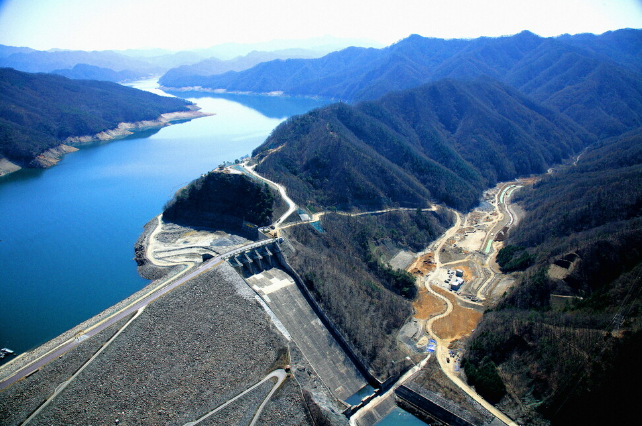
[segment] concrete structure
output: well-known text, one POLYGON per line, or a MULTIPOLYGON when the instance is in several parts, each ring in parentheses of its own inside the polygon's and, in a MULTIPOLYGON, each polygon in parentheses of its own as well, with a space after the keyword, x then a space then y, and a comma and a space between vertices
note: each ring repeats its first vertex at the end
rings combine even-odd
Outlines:
POLYGON ((460 289, 464 282, 463 278, 458 277, 454 277, 456 278, 453 278, 451 283, 450 284, 450 289, 453 291, 457 291, 460 289))
POLYGON ((463 277, 463 271, 459 269, 455 269, 456 277, 463 277))
POLYGON ((496 418, 480 405, 473 403, 476 407, 477 414, 475 415, 459 407, 455 404, 432 392, 413 383, 398 387, 395 391, 398 403, 401 407, 418 416, 428 422, 432 422, 436 420, 454 426, 505 426, 503 422, 496 418))
POLYGON ((246 278, 278 265, 278 260, 275 255, 281 251, 277 239, 264 240, 243 248, 243 249, 228 253, 222 256, 241 276, 246 278))
POLYGON ((272 310, 288 331, 309 362, 323 382, 338 399, 345 400, 364 386, 366 381, 346 354, 310 306, 293 279, 284 270, 273 268, 246 278, 247 283, 259 294, 272 310))

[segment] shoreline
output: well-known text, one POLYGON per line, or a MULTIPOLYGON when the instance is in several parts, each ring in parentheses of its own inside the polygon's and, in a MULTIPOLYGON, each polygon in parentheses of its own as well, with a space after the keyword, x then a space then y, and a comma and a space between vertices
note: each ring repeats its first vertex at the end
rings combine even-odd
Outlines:
MULTIPOLYGON (((184 121, 209 116, 216 115, 213 113, 200 112, 200 108, 194 105, 190 111, 180 111, 161 114, 159 117, 153 120, 147 120, 135 122, 120 122, 116 128, 106 130, 93 135, 89 135, 69 137, 64 140, 58 145, 47 150, 38 155, 25 167, 28 168, 40 168, 44 169, 49 168, 57 164, 67 154, 78 150, 77 146, 80 146, 94 142, 115 140, 127 137, 138 131, 166 127, 178 121, 184 121)), ((22 167, 5 158, 0 158, 0 178, 22 169, 22 167)))

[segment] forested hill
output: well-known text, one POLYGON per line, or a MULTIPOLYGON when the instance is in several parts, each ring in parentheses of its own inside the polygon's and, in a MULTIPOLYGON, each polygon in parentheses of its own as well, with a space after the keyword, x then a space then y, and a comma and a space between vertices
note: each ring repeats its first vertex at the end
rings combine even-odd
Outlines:
POLYGON ((76 79, 95 80, 117 82, 132 81, 142 77, 140 74, 129 70, 115 71, 111 69, 85 64, 76 64, 72 69, 57 69, 50 72, 72 79, 76 79))
POLYGON ((532 188, 517 194, 516 199, 526 209, 526 216, 510 234, 505 247, 498 255, 498 261, 505 271, 527 268, 510 294, 496 309, 485 314, 473 337, 464 363, 468 377, 480 378, 479 371, 494 372, 504 385, 488 387, 476 383, 476 389, 495 399, 503 397, 502 389, 511 389, 510 404, 535 411, 556 425, 579 424, 633 424, 637 421, 635 393, 621 392, 642 379, 639 357, 642 345, 642 128, 621 137, 597 144, 581 156, 577 164, 547 176, 532 188))
POLYGON ((132 122, 157 119, 163 113, 189 110, 189 103, 181 99, 165 97, 112 83, 86 80, 71 80, 61 76, 46 74, 33 74, 16 71, 8 68, 0 68, 0 156, 21 165, 26 165, 35 157, 48 149, 58 145, 68 136, 94 135, 105 130, 116 128, 120 122, 132 122))
POLYGON ((548 167, 580 151, 595 139, 584 130, 564 116, 535 103, 512 89, 486 78, 467 82, 444 80, 417 88, 388 95, 377 101, 361 103, 355 106, 339 103, 291 119, 279 126, 267 140, 253 153, 259 163, 257 171, 285 185, 293 198, 301 205, 312 204, 325 208, 357 209, 376 209, 388 206, 424 207, 429 200, 441 202, 461 210, 467 210, 477 204, 483 190, 499 181, 508 180, 518 176, 544 172, 548 167))
POLYGON ((189 226, 202 226, 229 230, 235 232, 242 231, 244 221, 260 226, 266 226, 272 222, 275 210, 282 202, 279 196, 272 191, 267 184, 258 182, 242 174, 236 174, 217 172, 210 172, 179 190, 171 201, 164 207, 163 218, 168 221, 189 226))
POLYGON ((642 43, 642 30, 625 29, 606 33, 600 36, 584 35, 543 38, 526 31, 510 37, 451 40, 428 38, 414 35, 384 49, 349 48, 318 59, 297 59, 267 62, 245 71, 197 78, 189 83, 207 88, 234 91, 266 92, 281 91, 290 95, 323 96, 350 102, 375 99, 391 91, 405 89, 445 78, 469 79, 485 75, 508 84, 545 105, 558 109, 601 137, 615 136, 642 125, 642 54, 639 47, 642 43))

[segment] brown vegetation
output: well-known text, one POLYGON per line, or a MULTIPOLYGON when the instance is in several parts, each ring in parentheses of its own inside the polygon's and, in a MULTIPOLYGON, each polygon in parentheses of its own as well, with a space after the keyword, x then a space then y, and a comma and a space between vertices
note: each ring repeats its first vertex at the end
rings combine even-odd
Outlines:
POLYGON ((479 424, 483 423, 483 414, 479 412, 477 404, 456 385, 448 378, 439 365, 436 357, 432 357, 412 382, 456 405, 460 409, 464 410, 475 418, 480 421, 479 424))
POLYGON ((327 214, 322 217, 322 226, 325 232, 321 233, 309 225, 293 226, 282 231, 297 252, 288 256, 288 261, 300 275, 311 293, 356 352, 378 376, 384 378, 395 373, 398 366, 390 364, 389 360, 404 357, 397 348, 396 335, 398 331, 412 314, 411 300, 416 299, 415 279, 405 271, 392 270, 380 260, 381 250, 384 241, 395 246, 411 249, 410 245, 421 241, 423 246, 427 246, 433 237, 443 231, 448 218, 437 213, 391 212, 375 216, 350 216, 327 214))

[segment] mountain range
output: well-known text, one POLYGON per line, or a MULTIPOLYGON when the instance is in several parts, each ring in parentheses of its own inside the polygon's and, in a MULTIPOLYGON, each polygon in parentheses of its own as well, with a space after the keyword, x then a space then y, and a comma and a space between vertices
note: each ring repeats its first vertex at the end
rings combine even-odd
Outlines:
POLYGON ((391 206, 424 207, 428 201, 443 202, 454 208, 466 210, 476 206, 483 190, 496 183, 520 176, 545 172, 547 168, 580 151, 595 140, 594 136, 562 114, 536 103, 508 86, 488 78, 482 78, 472 81, 462 81, 447 79, 404 91, 391 93, 378 100, 359 103, 354 106, 338 103, 292 118, 275 129, 272 134, 253 154, 258 162, 257 171, 284 184, 293 198, 302 205, 313 204, 325 209, 378 209, 391 206))
POLYGON ((222 60, 215 57, 210 58, 191 65, 184 65, 168 70, 159 80, 159 84, 166 87, 185 87, 196 86, 201 78, 205 76, 220 74, 230 71, 240 71, 248 69, 260 63, 278 59, 301 58, 313 58, 325 55, 325 51, 321 52, 307 49, 285 49, 287 50, 269 51, 253 51, 244 56, 240 56, 227 60, 222 60))
MULTIPOLYGON (((263 43, 227 43, 206 48, 182 51, 173 51, 162 49, 133 49, 118 51, 86 51, 55 49, 41 51, 25 47, 17 47, 0 45, 0 67, 8 67, 27 72, 56 72, 74 78, 92 78, 106 76, 110 79, 114 78, 106 70, 127 73, 127 79, 148 77, 154 75, 160 75, 173 68, 195 64, 209 59, 222 61, 235 60, 236 64, 244 61, 238 58, 250 55, 251 66, 257 64, 256 60, 262 53, 269 60, 286 57, 317 57, 350 46, 380 46, 371 40, 325 36, 300 40, 275 40, 263 43), (84 71, 72 70, 79 64, 85 66, 92 66, 107 69, 97 73, 89 74, 84 71), (272 56, 268 53, 277 51, 281 53, 272 56)), ((225 70, 239 70, 245 67, 232 66, 225 70)))
POLYGON ((600 137, 617 135, 641 124, 642 73, 642 30, 624 29, 596 36, 592 35, 563 36, 555 38, 544 38, 526 31, 510 37, 481 38, 470 40, 445 40, 414 35, 383 49, 365 48, 350 48, 315 59, 294 59, 266 62, 244 71, 203 77, 189 81, 205 88, 262 93, 279 91, 291 96, 320 96, 352 102, 375 99, 391 91, 409 88, 445 78, 464 80, 487 76, 507 84, 544 105, 560 110, 600 137))

